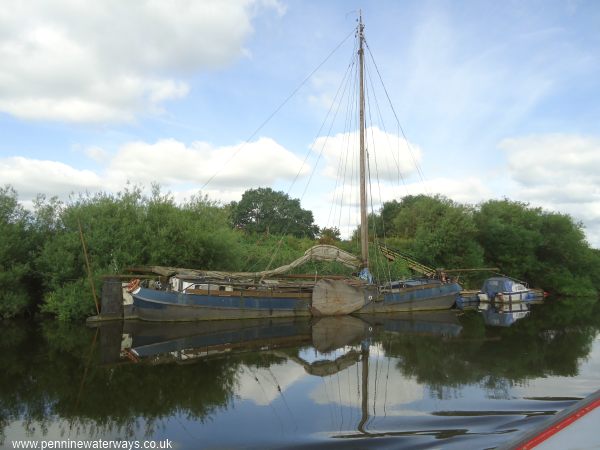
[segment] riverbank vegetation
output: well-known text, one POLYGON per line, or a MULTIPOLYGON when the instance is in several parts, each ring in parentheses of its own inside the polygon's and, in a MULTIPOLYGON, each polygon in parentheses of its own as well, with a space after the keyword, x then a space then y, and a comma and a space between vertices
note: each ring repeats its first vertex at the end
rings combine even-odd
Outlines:
MULTIPOLYGON (((0 187, 0 317, 31 316, 39 313, 52 315, 62 320, 79 320, 95 312, 94 303, 87 277, 81 235, 85 238, 97 291, 101 290, 102 276, 123 272, 130 266, 155 265, 239 271, 255 271, 288 263, 317 242, 337 245, 358 255, 357 236, 342 241, 338 228, 317 229, 311 212, 302 209, 298 200, 267 188, 246 191, 241 201, 223 206, 199 195, 181 204, 154 185, 149 195, 145 195, 140 187, 129 186, 117 194, 102 193, 73 196, 67 203, 39 195, 30 208, 23 207, 13 187, 0 187)), ((497 267, 502 272, 558 295, 596 296, 600 287, 600 252, 588 245, 581 225, 568 216, 508 200, 491 200, 476 206, 459 204, 444 197, 418 195, 385 203, 382 209, 369 217, 372 234, 392 248, 397 249, 432 267, 456 268, 497 267)), ((376 277, 410 275, 408 268, 400 262, 389 265, 372 244, 370 253, 376 277)), ((326 270, 322 264, 306 269, 312 273, 326 270)), ((463 277, 467 284, 475 281, 463 277)))

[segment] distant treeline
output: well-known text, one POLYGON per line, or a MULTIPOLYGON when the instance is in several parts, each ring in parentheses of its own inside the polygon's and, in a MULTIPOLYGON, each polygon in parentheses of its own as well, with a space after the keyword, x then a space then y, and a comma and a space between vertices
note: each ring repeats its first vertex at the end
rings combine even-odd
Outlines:
MULTIPOLYGON (((199 195, 180 205, 154 185, 150 195, 144 195, 140 187, 128 187, 116 194, 106 193, 78 195, 67 202, 38 195, 30 211, 19 204, 17 192, 9 186, 0 189, 0 317, 8 318, 21 315, 50 314, 62 320, 78 320, 95 313, 93 298, 88 282, 80 235, 80 224, 88 251, 96 287, 99 293, 103 275, 122 273, 130 266, 155 265, 239 271, 256 271, 288 263, 317 242, 333 244, 357 253, 358 244, 355 238, 341 242, 338 228, 319 229, 314 223, 312 212, 301 209, 299 200, 267 188, 247 190, 240 201, 223 206, 199 195)), ((589 247, 580 224, 567 215, 543 211, 520 202, 491 200, 476 206, 462 205, 440 196, 431 197, 420 195, 385 203, 381 211, 369 217, 372 236, 432 267, 456 268, 497 267, 502 272, 558 295, 596 296, 600 287, 600 251, 589 247)), ((409 275, 409 271, 401 261, 389 265, 371 245, 373 271, 377 277, 409 275)), ((340 268, 314 265, 304 270, 311 273, 340 268)), ((474 279, 462 278, 467 285, 474 279)))

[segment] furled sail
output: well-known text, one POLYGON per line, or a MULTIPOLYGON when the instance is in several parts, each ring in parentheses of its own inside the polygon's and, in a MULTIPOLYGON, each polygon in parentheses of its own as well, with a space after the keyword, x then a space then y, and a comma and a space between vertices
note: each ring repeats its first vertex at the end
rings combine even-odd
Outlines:
POLYGON ((274 269, 255 272, 237 272, 215 271, 206 271, 193 269, 158 266, 153 266, 130 268, 130 270, 151 272, 159 275, 166 276, 180 275, 181 276, 204 277, 216 279, 225 279, 264 278, 284 274, 310 261, 322 261, 331 262, 336 261, 349 268, 356 270, 361 266, 361 261, 355 256, 332 245, 317 245, 308 249, 303 256, 286 265, 274 269))

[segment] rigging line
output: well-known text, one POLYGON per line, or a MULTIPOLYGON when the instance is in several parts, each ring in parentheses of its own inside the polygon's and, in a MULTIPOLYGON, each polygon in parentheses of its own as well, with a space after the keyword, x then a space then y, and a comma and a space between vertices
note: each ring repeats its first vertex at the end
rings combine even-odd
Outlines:
POLYGON ((377 65, 375 61, 374 57, 368 44, 365 39, 365 44, 370 55, 383 88, 389 103, 394 116, 404 138, 410 153, 411 157, 419 175, 425 187, 426 192, 429 193, 426 183, 425 178, 420 167, 415 158, 413 153, 412 148, 401 125, 398 117, 391 101, 391 99, 383 81, 381 74, 377 65))
MULTIPOLYGON (((350 146, 350 132, 355 115, 354 103, 356 94, 356 89, 352 89, 347 97, 346 112, 346 117, 344 122, 343 135, 343 139, 339 156, 339 167, 338 178, 336 181, 336 185, 341 180, 341 191, 339 195, 334 192, 335 196, 339 196, 339 211, 337 223, 340 230, 341 228, 341 218, 344 202, 346 186, 346 178, 348 163, 348 149, 350 146)), ((353 56, 354 66, 352 86, 356 86, 356 80, 358 72, 356 63, 357 57, 356 55, 358 43, 356 42, 353 52, 353 56)), ((334 202, 332 202, 332 206, 337 206, 334 197, 334 202)))
MULTIPOLYGON (((360 186, 359 180, 360 178, 359 173, 360 149, 360 145, 355 145, 351 148, 353 152, 350 159, 350 171, 349 176, 350 182, 350 186, 360 186)), ((352 214, 354 213, 356 217, 360 217, 360 196, 359 189, 352 189, 349 195, 350 195, 348 211, 348 229, 349 231, 352 223, 352 214), (354 210, 352 207, 354 204, 354 210)), ((352 237, 353 243, 357 252, 360 252, 360 233, 355 226, 355 232, 352 237)), ((360 110, 360 95, 355 95, 355 107, 360 110)), ((360 134, 360 119, 355 116, 355 127, 360 134)), ((356 87, 355 92, 359 92, 359 73, 355 78, 356 87)))
MULTIPOLYGON (((392 147, 386 125, 382 115, 376 95, 374 93, 375 104, 379 119, 387 140, 388 144, 391 150, 392 147)), ((405 181, 401 173, 399 154, 397 159, 392 151, 391 153, 398 172, 399 178, 403 179, 402 180, 403 184, 405 184, 405 181)), ((367 76, 373 92, 375 92, 375 90, 372 79, 370 71, 367 70, 367 76)))
MULTIPOLYGON (((398 151, 398 157, 396 160, 392 147, 386 125, 381 112, 372 79, 370 70, 367 70, 367 74, 370 85, 374 93, 373 95, 377 112, 389 147, 390 152, 397 166, 397 172, 399 177, 406 188, 405 180, 401 173, 399 161, 400 161, 399 151, 398 151)), ((380 217, 380 221, 383 237, 384 245, 387 241, 385 222, 383 216, 383 211, 384 203, 382 200, 382 204, 380 217)), ((391 283, 392 278, 391 269, 391 262, 386 259, 385 264, 388 274, 388 279, 391 283)), ((396 136, 399 150, 399 134, 397 132, 396 136)), ((377 165, 377 159, 376 162, 376 170, 378 170, 377 165)))
MULTIPOLYGON (((319 129, 313 141, 315 142, 323 129, 329 118, 335 105, 337 104, 337 108, 331 121, 330 131, 334 123, 342 101, 338 102, 338 97, 342 97, 345 90, 348 84, 345 80, 349 80, 349 74, 352 73, 352 66, 355 61, 351 58, 343 77, 339 85, 335 95, 319 129), (342 87, 344 87, 344 91, 342 91, 342 87)), ((269 268, 277 256, 291 223, 287 222, 275 249, 267 266, 269 268)), ((287 190, 287 194, 289 194, 299 177, 311 153, 312 148, 309 148, 299 169, 287 190)), ((302 200, 311 182, 324 150, 326 142, 325 142, 312 171, 300 198, 302 200)))
MULTIPOLYGON (((313 142, 315 141, 323 129, 335 105, 337 104, 328 134, 320 152, 314 167, 306 184, 303 192, 299 200, 303 199, 315 173, 333 126, 341 105, 341 101, 337 102, 338 97, 342 97, 349 83, 344 83, 348 76, 355 61, 351 60, 341 81, 335 96, 325 117, 319 129, 313 142), (345 90, 341 90, 343 86, 345 90), (342 93, 340 96, 340 90, 342 93)), ((267 270, 270 268, 279 252, 279 250, 292 221, 288 221, 273 253, 267 266, 267 270)), ((288 195, 298 179, 301 172, 308 158, 311 153, 311 149, 309 148, 302 164, 295 177, 289 187, 287 193, 288 195)))
MULTIPOLYGON (((384 393, 384 417, 387 417, 387 401, 388 385, 389 377, 390 365, 391 357, 390 357, 388 352, 386 352, 386 354, 388 365, 387 363, 386 379, 384 393)), ((389 337, 388 349, 391 345, 391 337, 389 337)))
MULTIPOLYGON (((352 57, 349 62, 343 77, 339 85, 333 100, 330 105, 326 115, 322 123, 313 140, 313 143, 318 138, 326 124, 328 119, 339 96, 340 98, 340 103, 338 103, 338 111, 341 104, 341 100, 347 87, 348 80, 350 79, 348 75, 352 73, 352 68, 355 63, 354 57, 352 57), (340 90, 343 93, 340 96, 340 90), (344 90, 342 90, 342 86, 344 86, 344 90)), ((308 157, 311 153, 310 149, 309 149, 301 166, 290 186, 288 189, 288 193, 289 193, 299 177, 299 175, 307 161, 308 157)), ((332 123, 335 122, 335 115, 332 119, 332 123)))
POLYGON ((377 390, 378 386, 379 366, 380 358, 376 356, 375 372, 375 376, 373 394, 373 420, 375 420, 376 416, 376 408, 377 390))
POLYGON ((292 98, 296 95, 296 94, 308 81, 337 51, 347 40, 351 36, 355 33, 354 28, 327 56, 316 68, 311 71, 283 102, 256 128, 250 136, 225 162, 220 169, 219 169, 201 186, 200 190, 202 190, 212 182, 212 181, 227 165, 264 127, 288 102, 292 98))
POLYGON ((186 433, 188 436, 196 440, 200 440, 201 438, 201 436, 197 435, 191 433, 183 423, 181 420, 181 418, 176 415, 174 416, 173 416, 177 422, 178 422, 181 427, 186 433))
POLYGON ((357 389, 357 409, 360 407, 361 403, 361 376, 359 370, 359 365, 355 363, 356 369, 357 389))
MULTIPOLYGON (((77 396, 74 407, 74 411, 78 410, 83 388, 91 362, 100 330, 100 327, 97 327, 91 344, 88 356, 84 370, 79 387, 77 396)), ((73 423, 69 421, 69 430, 68 435, 71 436, 71 432, 73 428, 73 423)))
MULTIPOLYGON (((383 198, 380 180, 377 157, 377 152, 374 150, 373 155, 375 166, 376 176, 381 208, 383 207, 383 198)), ((368 114, 371 125, 371 132, 373 144, 373 148, 375 148, 375 140, 373 126, 373 121, 371 113, 371 107, 370 96, 368 97, 368 114)), ((375 214, 373 205, 371 205, 373 212, 373 234, 375 243, 379 242, 376 225, 377 223, 377 219, 375 214)), ((371 79, 370 72, 367 67, 367 77, 371 82, 370 84, 373 97, 378 110, 379 105, 373 84, 371 79)), ((386 274, 390 283, 392 279, 389 261, 387 264, 379 265, 378 263, 378 267, 381 266, 388 269, 386 274)), ((381 222, 383 231, 384 243, 386 239, 385 228, 382 218, 381 222)), ((376 259, 379 264, 381 260, 380 254, 377 250, 376 253, 376 259)), ((389 137, 385 130, 385 126, 383 126, 385 135, 388 139, 388 143, 391 151, 391 145, 389 142, 389 137)), ((380 113, 380 120, 383 124, 383 120, 380 113)))
MULTIPOLYGON (((341 176, 342 185, 341 186, 341 191, 339 195, 339 207, 338 222, 341 230, 342 216, 344 209, 344 202, 346 198, 347 185, 352 186, 351 175, 349 184, 348 182, 349 173, 353 172, 349 167, 349 161, 354 161, 350 156, 351 142, 355 142, 352 138, 352 131, 356 125, 356 89, 352 89, 352 96, 348 96, 348 111, 347 118, 344 130, 344 141, 342 147, 343 154, 340 154, 340 162, 343 168, 341 176)), ((356 70, 354 74, 353 86, 356 86, 357 81, 358 71, 356 70)))
MULTIPOLYGON (((375 168, 380 200, 381 202, 382 195, 377 160, 377 153, 375 150, 375 139, 373 123, 371 111, 371 92, 366 88, 367 110, 367 116, 371 125, 369 128, 371 137, 371 141, 373 150, 372 154, 375 162, 375 168)), ((370 160, 371 152, 368 152, 368 156, 367 160, 368 170, 367 174, 369 181, 369 198, 371 210, 372 223, 372 227, 374 243, 377 243, 377 235, 375 225, 375 210, 373 202, 373 196, 371 179, 370 160)), ((376 269, 376 277, 382 279, 380 270, 382 269, 380 252, 376 251, 374 256, 377 264, 375 265, 376 269)), ((391 276, 389 276, 387 280, 391 281, 391 276)))
MULTIPOLYGON (((341 228, 342 219, 342 215, 344 208, 344 201, 346 193, 346 182, 348 175, 349 158, 351 137, 351 131, 354 127, 356 119, 355 109, 356 103, 356 89, 352 89, 352 96, 348 96, 348 109, 347 118, 344 130, 345 140, 343 147, 345 150, 345 157, 339 159, 343 164, 342 189, 340 194, 339 203, 340 201, 339 210, 338 223, 341 228)), ((354 70, 354 75, 353 86, 357 85, 358 70, 354 70)))
POLYGON ((341 391, 340 375, 339 370, 336 374, 338 389, 338 394, 340 410, 340 415, 341 419, 340 424, 339 431, 342 431, 344 422, 343 401, 342 402, 341 391))
MULTIPOLYGON (((372 189, 371 177, 370 168, 370 160, 371 159, 367 158, 367 174, 369 185, 369 202, 371 210, 371 217, 374 217, 374 213, 372 189)), ((376 273, 375 274, 376 278, 381 279, 380 266, 379 262, 380 262, 379 252, 375 252, 374 256, 376 261, 375 268, 376 273)), ((376 234, 372 228, 374 238, 374 242, 376 239, 376 234)))
POLYGON ((346 376, 346 382, 348 393, 347 391, 348 398, 347 396, 348 402, 346 403, 350 406, 349 411, 349 423, 352 424, 353 420, 354 412, 354 408, 350 407, 352 406, 351 400, 352 402, 352 396, 350 378, 350 368, 347 369, 349 370, 345 370, 346 376))
POLYGON ((258 384, 263 394, 265 399, 269 405, 273 413, 277 418, 280 425, 281 430, 283 433, 284 427, 283 423, 281 419, 281 418, 275 409, 273 404, 272 403, 269 399, 267 393, 259 379, 257 374, 247 365, 241 367, 243 371, 245 367, 246 368, 247 368, 258 384))
POLYGON ((297 425, 298 427, 297 421, 296 421, 292 411, 289 406, 278 381, 271 369, 270 365, 267 369, 277 386, 277 388, 278 392, 279 392, 284 404, 290 415, 292 420, 296 426, 295 430, 297 430, 297 425))
POLYGON ((327 403, 328 409, 327 407, 330 417, 330 427, 333 428, 335 423, 333 409, 334 411, 334 404, 329 395, 329 391, 326 380, 324 377, 320 377, 321 381, 322 381, 324 386, 327 403))
MULTIPOLYGON (((335 207, 335 200, 339 179, 340 181, 340 174, 342 171, 343 161, 340 157, 338 164, 338 169, 336 178, 336 182, 334 186, 333 195, 333 199, 328 216, 327 223, 328 227, 332 222, 331 218, 333 214, 333 211, 335 207)), ((349 110, 351 109, 347 106, 346 112, 345 124, 347 124, 349 119, 349 110)), ((354 56, 352 58, 352 63, 351 65, 353 68, 356 62, 354 56)), ((351 96, 349 94, 347 97, 348 106, 350 101, 351 96)), ((350 78, 349 76, 346 82, 350 84, 350 78)), ((349 70, 348 74, 351 74, 349 70)), ((353 49, 354 54, 355 49, 353 49)), ((343 91, 346 92, 346 90, 343 91)))
MULTIPOLYGON (((347 111, 343 134, 344 138, 341 147, 340 158, 340 162, 342 170, 340 176, 341 182, 341 190, 337 196, 336 206, 339 201, 339 211, 337 221, 341 230, 342 218, 343 214, 347 208, 350 217, 351 211, 350 207, 346 208, 344 206, 346 196, 349 174, 352 173, 352 165, 347 162, 355 160, 350 158, 350 153, 352 149, 351 142, 355 142, 352 139, 352 131, 356 126, 357 115, 356 112, 358 85, 358 36, 357 34, 353 55, 353 60, 355 61, 352 86, 355 87, 350 92, 347 99, 347 111)), ((345 230, 349 233, 351 221, 349 219, 345 230)), ((348 202, 349 205, 353 204, 351 199, 348 202)), ((350 186, 353 184, 350 181, 350 186)))
MULTIPOLYGON (((398 131, 396 134, 397 139, 398 155, 394 155, 393 151, 390 152, 394 161, 396 165, 399 180, 401 180, 408 194, 408 190, 400 165, 400 153, 399 149, 400 143, 400 134, 398 131)), ((378 100, 376 95, 374 95, 376 109, 384 132, 386 136, 390 150, 392 150, 392 146, 385 122, 382 115, 378 100)), ((373 82, 370 71, 367 71, 368 79, 371 86, 374 92, 375 90, 373 82)), ((399 127, 399 121, 398 124, 399 127)))
POLYGON ((314 169, 311 172, 309 179, 306 184, 303 192, 301 198, 303 198, 316 172, 316 168, 318 165, 322 157, 328 140, 331 135, 331 132, 335 123, 335 120, 340 109, 341 103, 338 103, 337 108, 332 119, 332 121, 320 151, 317 158, 314 169))
MULTIPOLYGON (((366 107, 365 122, 368 116, 368 118, 372 126, 365 130, 366 132, 367 147, 366 150, 366 173, 368 185, 368 201, 370 208, 371 215, 372 217, 374 212, 373 199, 373 195, 371 179, 371 155, 370 148, 375 148, 371 117, 370 110, 370 93, 365 86, 365 99, 366 107), (371 143, 374 147, 369 147, 369 133, 371 136, 371 143)), ((379 277, 379 269, 378 264, 375 265, 377 273, 375 274, 378 279, 379 277)), ((369 227, 369 221, 367 218, 367 227, 369 227)), ((375 235, 373 232, 373 236, 375 235)))
POLYGON ((85 366, 83 375, 81 379, 77 396, 74 409, 77 411, 80 401, 83 390, 84 384, 87 377, 88 371, 91 363, 93 352, 94 352, 99 333, 99 327, 97 327, 90 348, 87 361, 85 366))

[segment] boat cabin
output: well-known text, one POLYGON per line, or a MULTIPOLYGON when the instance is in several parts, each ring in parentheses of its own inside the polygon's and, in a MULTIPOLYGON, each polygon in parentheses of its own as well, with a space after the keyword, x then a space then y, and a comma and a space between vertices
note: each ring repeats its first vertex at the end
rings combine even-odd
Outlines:
POLYGON ((176 276, 170 278, 169 282, 170 290, 178 292, 185 292, 188 290, 220 291, 233 291, 233 287, 230 285, 225 285, 209 283, 203 278, 187 278, 176 276))
POLYGON ((480 292, 487 294, 488 298, 492 299, 499 293, 506 293, 527 292, 529 289, 523 284, 515 280, 513 280, 507 277, 492 277, 494 278, 489 278, 485 281, 483 286, 480 292))

